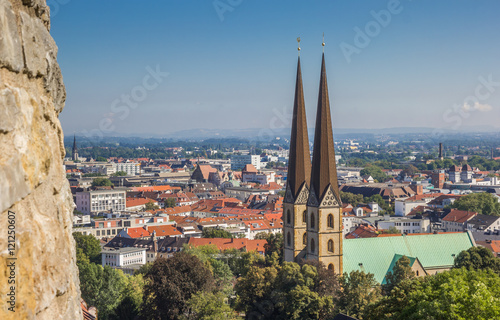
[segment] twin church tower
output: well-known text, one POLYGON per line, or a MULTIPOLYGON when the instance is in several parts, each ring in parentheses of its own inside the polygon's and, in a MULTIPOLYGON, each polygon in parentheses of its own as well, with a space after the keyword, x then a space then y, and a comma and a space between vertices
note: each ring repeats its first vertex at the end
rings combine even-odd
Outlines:
POLYGON ((300 61, 300 54, 298 60, 292 124, 286 193, 283 207, 284 261, 299 261, 300 259, 319 260, 329 269, 341 274, 343 270, 342 251, 342 207, 338 185, 331 116, 330 110, 324 52, 323 51, 314 140, 312 162, 310 155, 300 61))

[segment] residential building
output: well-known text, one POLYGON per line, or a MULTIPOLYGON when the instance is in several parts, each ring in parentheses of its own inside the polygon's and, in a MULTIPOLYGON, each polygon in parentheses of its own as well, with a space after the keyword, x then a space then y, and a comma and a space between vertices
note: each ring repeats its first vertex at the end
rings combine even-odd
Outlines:
POLYGON ((442 193, 426 193, 428 194, 415 195, 411 197, 407 198, 397 199, 394 201, 395 215, 400 216, 407 216, 415 208, 421 206, 425 206, 433 200, 442 195, 442 193))
POLYGON ((387 230, 391 228, 391 227, 397 229, 401 233, 411 234, 414 233, 431 233, 431 224, 429 219, 415 219, 388 217, 388 216, 383 220, 377 221, 377 226, 379 230, 387 230))
POLYGON ((240 154, 241 155, 235 154, 231 156, 231 170, 241 170, 248 164, 252 164, 256 169, 260 169, 260 155, 249 155, 251 154, 246 155, 240 154))
POLYGON ((231 197, 235 198, 244 202, 249 197, 253 195, 262 195, 269 194, 268 190, 259 189, 255 188, 237 187, 226 187, 225 189, 225 193, 227 197, 231 197))
POLYGON ((123 190, 110 189, 112 190, 104 190, 84 191, 76 193, 76 202, 77 210, 85 214, 97 215, 98 213, 106 211, 124 211, 126 208, 126 192, 123 190))
POLYGON ((126 210, 130 212, 133 212, 142 211, 145 209, 146 205, 147 204, 151 202, 154 205, 158 206, 158 202, 159 201, 148 198, 127 198, 126 201, 126 210))
POLYGON ((447 232, 462 232, 466 230, 466 223, 478 214, 474 212, 452 209, 442 220, 442 228, 447 232))
POLYGON ((275 171, 271 170, 259 171, 251 164, 246 164, 242 171, 242 182, 253 182, 258 183, 262 185, 265 185, 275 181, 275 171))
POLYGON ((182 251, 184 245, 188 243, 189 238, 167 237, 163 239, 158 239, 154 236, 144 239, 137 239, 120 237, 116 236, 103 247, 103 250, 111 250, 117 248, 144 248, 146 251, 146 263, 154 262, 157 257, 168 258, 172 256, 176 252, 182 251))
POLYGON ((115 268, 122 269, 125 273, 129 274, 133 274, 134 270, 139 268, 142 265, 146 264, 146 248, 127 247, 125 248, 103 248, 102 253, 102 266, 109 266, 115 268))
POLYGON ((141 164, 136 162, 119 162, 114 164, 115 168, 116 168, 116 172, 121 171, 126 172, 128 176, 129 175, 132 176, 141 174, 141 164))
POLYGON ((492 233, 498 232, 500 229, 500 217, 496 216, 488 215, 478 214, 466 222, 466 229, 472 231, 480 231, 492 233))

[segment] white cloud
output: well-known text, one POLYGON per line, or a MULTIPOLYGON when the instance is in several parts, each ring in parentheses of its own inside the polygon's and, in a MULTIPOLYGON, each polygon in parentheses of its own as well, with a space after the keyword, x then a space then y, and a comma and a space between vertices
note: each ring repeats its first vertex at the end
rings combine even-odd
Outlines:
POLYGON ((492 110, 493 109, 491 105, 485 104, 481 104, 478 102, 477 102, 472 106, 466 103, 462 106, 462 110, 467 111, 474 111, 487 112, 492 110))

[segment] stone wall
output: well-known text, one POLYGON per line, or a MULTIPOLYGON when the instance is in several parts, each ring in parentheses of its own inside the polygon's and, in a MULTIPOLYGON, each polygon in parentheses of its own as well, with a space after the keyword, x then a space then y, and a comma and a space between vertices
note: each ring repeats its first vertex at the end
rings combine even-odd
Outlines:
POLYGON ((73 203, 68 183, 66 179, 62 161, 64 154, 63 135, 58 116, 64 106, 66 94, 57 60, 57 47, 49 32, 50 28, 49 9, 43 0, 0 0, 0 223, 0 319, 81 319, 80 297, 78 271, 75 262, 75 250, 72 235, 72 217, 73 203), (15 250, 10 253, 8 245, 8 230, 15 230, 15 250), (9 311, 10 303, 11 286, 15 286, 15 312, 9 311), (13 276, 15 272, 15 284, 9 282, 13 276), (16 267, 9 267, 14 262, 16 267))

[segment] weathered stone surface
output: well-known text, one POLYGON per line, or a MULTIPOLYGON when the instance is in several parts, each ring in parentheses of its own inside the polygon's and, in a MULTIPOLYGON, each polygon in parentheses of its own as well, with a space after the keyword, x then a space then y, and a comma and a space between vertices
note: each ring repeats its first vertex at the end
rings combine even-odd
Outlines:
POLYGON ((22 0, 23 4, 28 7, 33 7, 35 13, 37 17, 39 17, 47 27, 47 29, 50 29, 50 13, 49 6, 46 5, 44 0, 22 0))
POLYGON ((20 12, 21 20, 21 29, 23 50, 25 59, 25 66, 28 72, 32 77, 41 76, 47 76, 48 66, 47 54, 45 45, 46 41, 42 38, 48 35, 39 32, 41 28, 37 25, 40 21, 34 19, 25 12, 20 12))
POLYGON ((21 45, 21 39, 20 39, 17 27, 16 18, 11 4, 6 0, 0 0, 0 67, 6 67, 16 72, 22 71, 23 63, 23 57, 21 45))
POLYGON ((10 273, 7 267, 10 257, 8 249, 8 211, 15 212, 16 252, 16 300, 15 313, 8 310, 9 306, 4 298, 0 304, 0 319, 81 319, 79 283, 72 232, 72 220, 73 202, 68 182, 65 177, 62 160, 64 153, 63 136, 58 116, 64 105, 65 92, 60 69, 56 60, 57 48, 40 13, 41 8, 46 7, 43 0, 0 0, 0 44, 9 41, 10 49, 0 48, 0 235, 0 279, 0 297, 6 297, 10 290, 8 280, 10 273), (17 69, 13 67, 14 40, 20 45, 21 64, 17 69), (6 36, 14 38, 6 41, 6 36))

